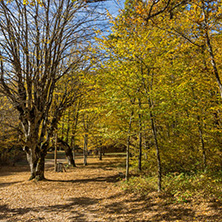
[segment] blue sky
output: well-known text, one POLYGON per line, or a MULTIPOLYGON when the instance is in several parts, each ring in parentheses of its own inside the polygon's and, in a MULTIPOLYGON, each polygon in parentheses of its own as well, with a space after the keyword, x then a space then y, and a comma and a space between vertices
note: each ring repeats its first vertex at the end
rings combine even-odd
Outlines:
POLYGON ((106 0, 108 1, 104 2, 104 7, 114 16, 116 16, 117 15, 119 10, 124 8, 124 4, 125 0, 106 0))

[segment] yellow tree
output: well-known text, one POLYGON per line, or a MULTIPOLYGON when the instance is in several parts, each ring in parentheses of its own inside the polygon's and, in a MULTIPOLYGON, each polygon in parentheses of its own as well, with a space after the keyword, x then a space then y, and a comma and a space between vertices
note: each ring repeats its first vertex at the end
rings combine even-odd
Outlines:
MULTIPOLYGON (((176 51, 172 51, 172 55, 168 54, 175 62, 179 56, 183 56, 182 61, 190 63, 186 68, 186 72, 184 72, 184 84, 188 84, 190 78, 190 84, 194 83, 191 91, 201 91, 204 89, 210 91, 211 95, 216 93, 217 89, 221 96, 221 82, 219 60, 220 47, 215 47, 221 36, 221 24, 220 20, 221 12, 221 1, 199 1, 195 0, 187 2, 185 1, 181 4, 177 4, 176 7, 169 6, 168 9, 164 12, 155 16, 155 18, 146 20, 149 16, 152 3, 145 4, 137 0, 137 4, 134 4, 134 14, 130 17, 132 21, 141 19, 145 22, 147 26, 151 25, 157 28, 161 31, 163 30, 176 39, 180 39, 180 43, 177 47, 178 51, 186 53, 175 56, 176 51), (217 83, 218 87, 210 87, 213 85, 206 84, 206 81, 210 81, 214 85, 214 81, 217 83), (190 76, 189 73, 193 73, 193 76, 190 76)), ((206 166, 206 162, 204 144, 202 136, 200 136, 202 142, 203 158, 206 166)), ((202 131, 200 125, 201 120, 199 114, 196 114, 198 121, 200 135, 202 135, 202 131)), ((214 108, 214 114, 218 120, 220 115, 220 111, 214 108)), ((154 10, 160 9, 159 3, 154 4, 154 10)), ((207 95, 199 94, 203 96, 202 101, 207 98, 210 99, 207 95)), ((196 93, 195 93, 194 98, 199 98, 196 93)), ((200 103, 201 108, 205 106, 200 103)), ((166 61, 168 61, 166 57, 166 61)))
MULTIPOLYGON (((117 19, 113 21, 113 27, 111 35, 107 38, 99 38, 98 41, 102 50, 107 58, 102 64, 103 69, 100 71, 101 81, 105 89, 105 93, 108 104, 113 104, 112 108, 126 117, 127 116, 131 127, 131 113, 135 117, 138 113, 143 112, 143 119, 144 129, 151 129, 153 137, 153 145, 155 146, 158 165, 159 190, 161 190, 161 167, 160 150, 162 153, 162 157, 165 170, 174 170, 178 167, 181 160, 175 161, 177 151, 186 156, 185 160, 192 160, 189 164, 184 161, 181 170, 191 167, 195 160, 192 156, 197 156, 200 141, 202 151, 204 168, 206 165, 206 157, 205 153, 206 143, 205 139, 207 131, 205 121, 207 120, 208 127, 212 126, 212 114, 206 110, 215 106, 216 98, 212 95, 216 92, 213 86, 213 78, 209 77, 209 72, 211 72, 213 66, 209 63, 213 60, 202 46, 207 44, 206 32, 203 36, 202 31, 197 25, 190 26, 194 23, 188 20, 189 16, 184 16, 183 12, 192 13, 184 4, 178 5, 165 13, 161 13, 154 19, 145 20, 149 15, 150 5, 145 6, 142 2, 137 1, 136 4, 130 5, 131 9, 127 8, 117 19), (135 100, 137 97, 142 103, 142 107, 135 109, 135 100), (215 100, 212 102, 208 100, 215 100)), ((140 132, 135 127, 134 132, 140 132)), ((155 8, 159 5, 155 3, 155 8)))
MULTIPOLYGON (((102 49, 107 51, 108 56, 113 58, 103 63, 107 70, 103 72, 105 77, 103 75, 103 83, 106 87, 106 93, 113 94, 109 99, 112 104, 115 100, 122 103, 116 104, 115 107, 124 116, 128 115, 129 121, 127 142, 128 154, 129 154, 130 136, 132 133, 132 119, 139 110, 134 108, 136 99, 141 102, 141 96, 143 99, 143 103, 145 100, 145 105, 150 122, 150 126, 152 130, 157 154, 159 184, 158 189, 161 190, 161 164, 159 152, 159 148, 155 116, 153 111, 155 106, 154 104, 157 78, 156 77, 160 75, 158 71, 159 67, 156 61, 158 52, 154 52, 153 49, 156 48, 157 44, 161 38, 160 35, 156 35, 155 30, 151 30, 146 29, 147 33, 143 31, 144 26, 142 22, 138 20, 133 25, 131 20, 130 26, 124 14, 118 20, 114 21, 114 26, 112 34, 106 39, 100 41, 102 49)), ((128 167, 127 167, 126 176, 128 179, 128 167)), ((127 166, 129 166, 128 161, 129 155, 127 157, 127 166)))

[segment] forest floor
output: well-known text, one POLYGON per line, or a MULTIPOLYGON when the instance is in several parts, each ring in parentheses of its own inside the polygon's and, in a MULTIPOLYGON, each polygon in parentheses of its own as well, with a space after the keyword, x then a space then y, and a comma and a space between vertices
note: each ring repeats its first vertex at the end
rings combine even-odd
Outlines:
POLYGON ((135 221, 153 221, 157 222, 162 221, 222 221, 222 208, 221 203, 213 200, 203 199, 195 199, 186 203, 179 203, 172 200, 172 198, 163 193, 152 192, 143 197, 133 194, 126 193, 121 187, 120 177, 125 170, 121 167, 124 160, 123 157, 105 157, 102 162, 95 158, 88 158, 88 166, 82 166, 82 160, 77 160, 77 167, 67 169, 66 172, 55 173, 52 160, 47 162, 45 175, 47 180, 38 182, 34 181, 28 181, 29 175, 29 170, 28 166, 5 167, 0 167, 0 222, 28 221, 51 221, 55 222, 76 221, 135 221))

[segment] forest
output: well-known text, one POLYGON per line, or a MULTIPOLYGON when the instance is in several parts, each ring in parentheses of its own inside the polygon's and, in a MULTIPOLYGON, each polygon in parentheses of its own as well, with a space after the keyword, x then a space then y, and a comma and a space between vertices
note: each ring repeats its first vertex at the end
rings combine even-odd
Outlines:
POLYGON ((45 159, 48 153, 55 149, 56 143, 64 149, 68 158, 68 164, 75 168, 75 152, 80 149, 83 153, 84 165, 87 165, 87 154, 97 151, 102 159, 102 153, 109 149, 124 151, 124 177, 120 185, 128 192, 145 195, 152 190, 171 194, 180 202, 186 202, 195 195, 222 201, 222 49, 222 1, 212 0, 126 0, 123 7, 115 17, 107 11, 100 10, 105 1, 30 1, 12 0, 14 1, 0 1, 0 127, 0 165, 12 165, 22 158, 26 158, 30 169, 30 180, 45 180, 45 159))

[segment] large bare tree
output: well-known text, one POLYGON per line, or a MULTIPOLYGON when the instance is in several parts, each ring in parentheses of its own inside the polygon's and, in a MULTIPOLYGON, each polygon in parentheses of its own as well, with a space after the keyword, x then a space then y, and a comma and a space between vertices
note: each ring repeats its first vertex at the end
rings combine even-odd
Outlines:
POLYGON ((92 4, 88 5, 87 1, 59 0, 44 0, 39 3, 24 4, 23 0, 5 1, 0 1, 0 93, 6 95, 15 108, 19 113, 19 117, 24 136, 24 147, 31 170, 31 179, 35 178, 39 180, 44 179, 44 163, 50 139, 64 110, 73 103, 79 95, 80 82, 78 78, 78 72, 86 68, 85 56, 87 53, 87 41, 92 37, 93 31, 92 27, 95 23, 97 14, 95 12, 96 4, 92 4))

